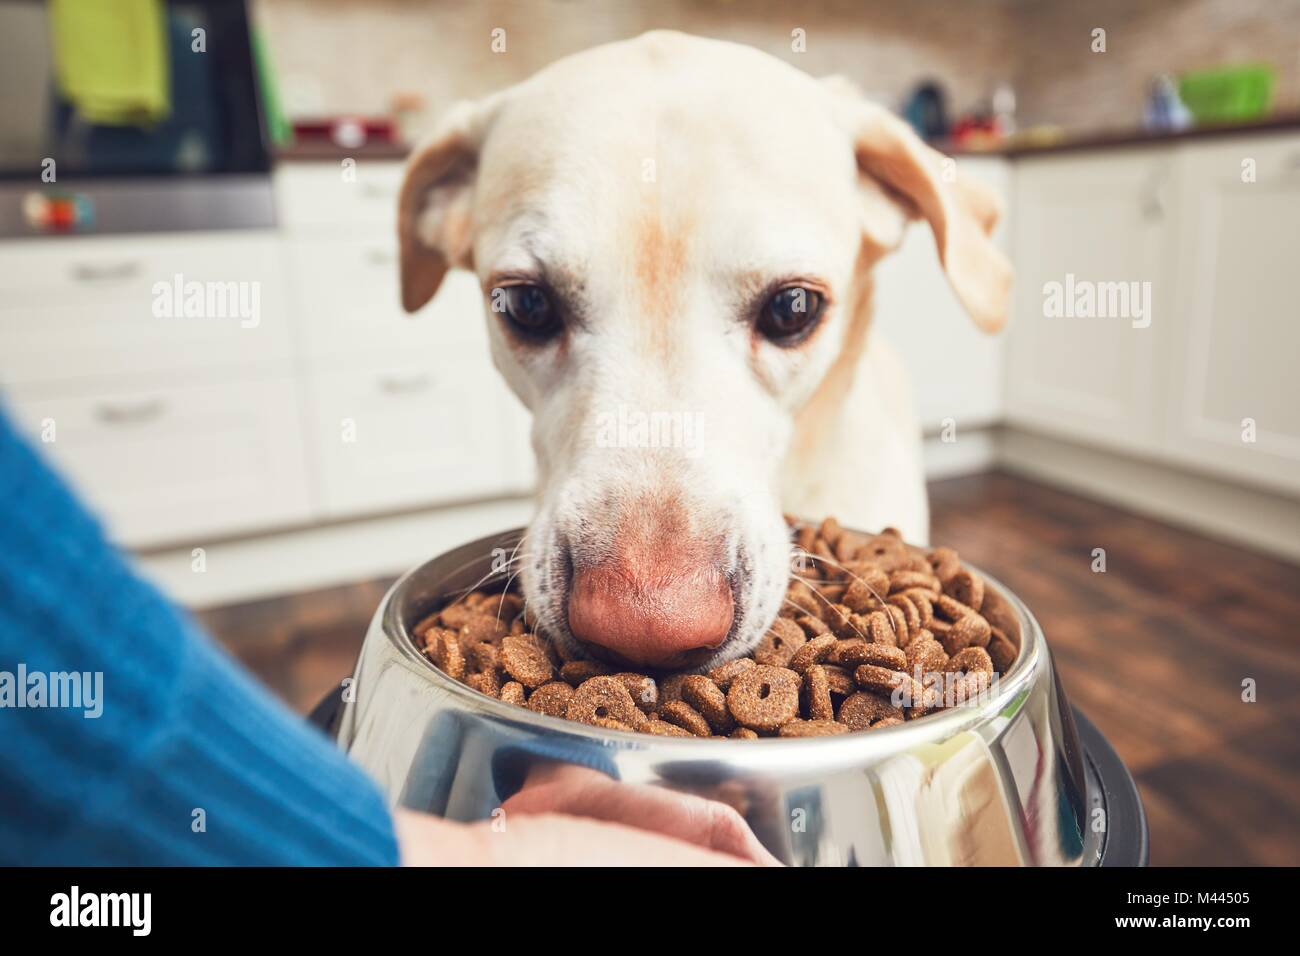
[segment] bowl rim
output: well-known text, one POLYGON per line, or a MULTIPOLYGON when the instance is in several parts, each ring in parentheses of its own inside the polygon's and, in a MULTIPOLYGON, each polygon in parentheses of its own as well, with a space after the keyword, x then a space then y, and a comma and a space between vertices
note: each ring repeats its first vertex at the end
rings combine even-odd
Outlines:
MULTIPOLYGON (((433 684, 466 704, 466 710, 522 729, 547 731, 608 747, 616 744, 625 749, 654 749, 658 754, 680 749, 692 759, 721 752, 717 748, 731 744, 725 755, 732 761, 740 754, 758 758, 790 754, 792 748, 808 756, 817 750, 853 750, 856 762, 861 760, 860 748, 880 749, 882 758, 921 742, 942 741, 973 727, 988 724, 1018 698, 1024 699, 1033 680, 1051 663, 1044 633, 1033 614, 1014 592, 977 566, 963 561, 964 565, 984 578, 986 587, 992 586, 1015 614, 1021 635, 1020 649, 1012 668, 995 680, 978 705, 963 704, 898 725, 873 731, 800 738, 765 737, 754 740, 720 740, 712 738, 673 737, 592 727, 576 721, 546 715, 486 695, 446 675, 416 647, 397 604, 431 564, 472 549, 483 555, 475 561, 489 561, 492 546, 514 545, 527 530, 521 526, 470 541, 435 556, 407 571, 388 589, 375 616, 384 633, 405 662, 433 684)), ((480 584, 497 579, 488 576, 480 584)), ((463 574, 466 565, 456 569, 463 574)))

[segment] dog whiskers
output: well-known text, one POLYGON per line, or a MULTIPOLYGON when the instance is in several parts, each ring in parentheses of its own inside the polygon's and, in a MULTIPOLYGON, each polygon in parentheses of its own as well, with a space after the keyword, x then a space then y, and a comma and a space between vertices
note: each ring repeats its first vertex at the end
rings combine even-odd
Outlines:
MULTIPOLYGON (((861 582, 882 605, 886 605, 887 601, 867 582, 842 565, 817 555, 815 560, 824 561, 829 565, 839 565, 839 569, 856 581, 861 582)), ((833 606, 833 602, 826 598, 814 584, 815 580, 827 581, 829 579, 814 579, 808 578, 793 572, 791 576, 808 586, 815 596, 828 606, 833 606)), ((894 635, 896 642, 901 638, 894 623, 892 615, 887 614, 891 631, 894 635)), ((870 641, 870 637, 862 632, 856 625, 849 624, 853 632, 862 638, 870 641)))
MULTIPOLYGON (((887 607, 889 603, 887 594, 883 596, 865 580, 859 577, 837 560, 818 556, 817 560, 823 561, 827 564, 836 567, 855 581, 861 583, 882 606, 882 608, 887 607)), ((905 640, 905 635, 900 634, 892 614, 886 613, 890 629, 894 636, 896 643, 901 640, 905 640)), ((819 597, 826 600, 821 594, 808 580, 796 574, 795 577, 809 585, 810 589, 819 597)))
MULTIPOLYGON (((527 537, 526 532, 516 544, 510 555, 502 565, 492 568, 474 583, 459 591, 458 595, 446 604, 443 609, 455 606, 463 601, 472 593, 488 582, 507 574, 513 566, 522 563, 524 557, 517 554, 527 537)), ((447 572, 450 577, 472 566, 480 561, 482 557, 473 557, 447 572)), ((508 574, 505 589, 508 592, 511 583, 517 574, 508 574)), ((497 620, 500 624, 500 607, 498 607, 497 620)))
MULTIPOLYGON (((524 557, 518 554, 529 534, 525 530, 511 552, 504 566, 503 571, 524 563, 524 557)), ((518 572, 510 574, 507 578, 504 591, 508 593, 514 580, 518 576, 518 572)), ((498 604, 497 623, 501 623, 501 606, 498 604)), ((523 602, 523 612, 527 611, 527 602, 526 597, 523 602)))

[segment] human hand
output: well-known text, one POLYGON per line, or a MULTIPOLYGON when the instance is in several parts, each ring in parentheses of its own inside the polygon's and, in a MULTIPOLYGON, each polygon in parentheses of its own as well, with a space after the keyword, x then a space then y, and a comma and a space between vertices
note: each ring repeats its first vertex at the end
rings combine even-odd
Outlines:
POLYGON ((394 814, 403 865, 455 865, 730 866, 750 864, 781 865, 759 842, 741 816, 730 806, 695 795, 643 785, 621 783, 595 771, 566 764, 544 764, 533 769, 522 789, 502 805, 503 814, 490 823, 458 824, 400 808, 394 814))
POLYGON ((776 866, 781 864, 758 840, 741 815, 731 806, 696 795, 646 785, 622 783, 589 768, 552 762, 533 768, 521 790, 503 804, 507 820, 518 814, 557 813, 618 824, 656 833, 759 865, 776 866))
POLYGON ((625 826, 558 814, 519 813, 506 817, 505 827, 495 830, 490 823, 462 824, 449 822, 430 815, 399 808, 393 814, 403 866, 742 866, 745 862, 734 856, 708 851, 682 841, 625 826))

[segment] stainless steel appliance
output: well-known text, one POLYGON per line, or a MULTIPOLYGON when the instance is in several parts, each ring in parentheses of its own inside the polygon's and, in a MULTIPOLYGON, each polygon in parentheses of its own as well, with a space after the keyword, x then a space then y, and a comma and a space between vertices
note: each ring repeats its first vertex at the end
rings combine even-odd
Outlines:
POLYGON ((243 0, 156 0, 152 6, 102 4, 97 8, 72 5, 59 12, 47 0, 0 0, 0 238, 271 227, 274 223, 269 151, 259 99, 258 73, 247 11, 243 0), (150 69, 134 70, 135 60, 153 58, 150 69), (92 68, 86 62, 99 59, 111 61, 92 68))

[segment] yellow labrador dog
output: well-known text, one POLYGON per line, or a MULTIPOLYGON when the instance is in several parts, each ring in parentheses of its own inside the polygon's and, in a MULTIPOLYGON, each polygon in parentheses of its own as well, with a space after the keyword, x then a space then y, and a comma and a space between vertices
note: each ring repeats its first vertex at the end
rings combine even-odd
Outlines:
POLYGON ((918 428, 904 372, 890 352, 870 335, 871 267, 898 244, 910 219, 925 219, 950 282, 975 323, 991 332, 1004 324, 1011 269, 987 238, 999 214, 994 196, 960 175, 893 114, 858 97, 842 80, 818 80, 751 47, 656 31, 565 58, 517 86, 453 110, 439 131, 411 155, 399 201, 403 306, 413 312, 430 300, 450 267, 474 270, 484 288, 494 363, 533 415, 532 441, 539 467, 540 501, 519 557, 525 598, 545 628, 571 650, 638 667, 705 667, 745 652, 759 641, 783 602, 792 547, 781 512, 837 516, 843 524, 872 529, 891 524, 919 543, 929 534, 918 428))

